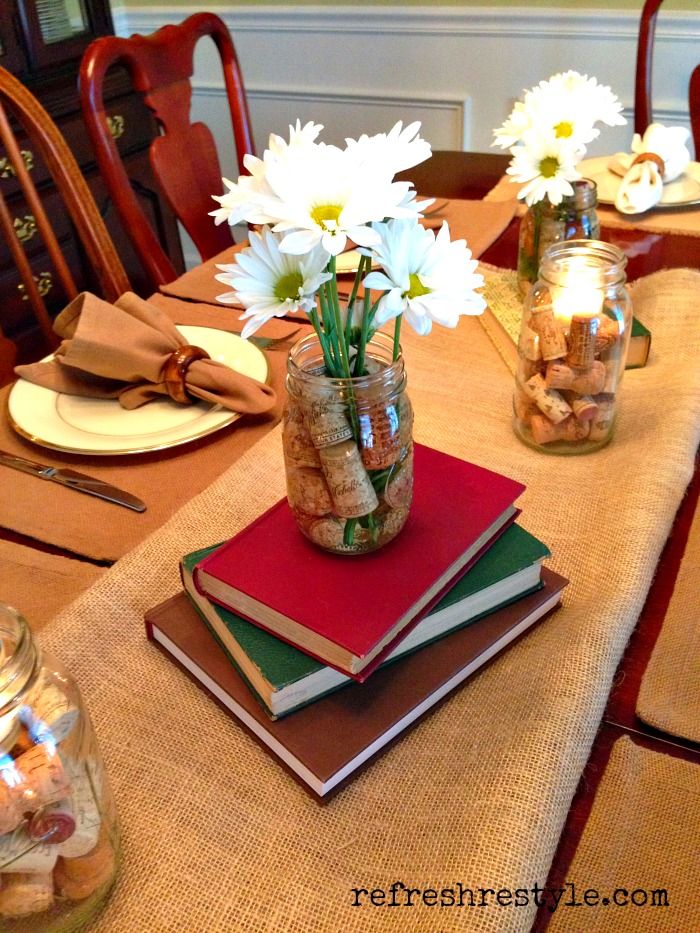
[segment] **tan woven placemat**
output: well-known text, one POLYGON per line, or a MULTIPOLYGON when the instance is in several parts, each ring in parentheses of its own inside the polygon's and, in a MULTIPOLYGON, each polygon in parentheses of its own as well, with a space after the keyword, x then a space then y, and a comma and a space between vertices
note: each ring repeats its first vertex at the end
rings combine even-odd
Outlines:
POLYGON ((700 504, 696 509, 674 589, 661 630, 643 677, 637 701, 637 715, 650 725, 668 733, 700 743, 700 586, 700 504))
MULTIPOLYGON (((597 211, 601 225, 609 228, 626 229, 638 229, 656 233, 700 236, 700 208, 696 205, 682 208, 666 209, 656 208, 644 214, 625 216, 610 206, 598 204, 597 211)), ((494 187, 485 195, 484 200, 493 203, 510 200, 517 196, 520 185, 511 181, 510 177, 504 175, 494 187)), ((518 202, 516 216, 522 216, 527 208, 523 202, 518 202)))
MULTIPOLYGON (((515 214, 516 201, 493 203, 479 201, 452 199, 437 214, 430 214, 426 219, 428 227, 437 227, 443 219, 449 223, 451 239, 465 238, 474 257, 478 258, 501 234, 515 214)), ((241 242, 182 275, 172 282, 161 286, 161 292, 172 297, 216 304, 216 297, 231 289, 215 280, 218 264, 232 263, 233 255, 247 245, 241 242)))
MULTIPOLYGON (((603 712, 615 670, 639 614, 679 502, 691 476, 700 433, 700 319, 697 308, 700 272, 674 271, 651 276, 640 297, 657 349, 649 366, 625 374, 617 435, 607 448, 589 456, 559 458, 535 452, 519 443, 510 426, 512 378, 478 322, 467 317, 454 332, 437 328, 425 339, 404 328, 409 392, 416 412, 416 439, 524 481, 522 524, 552 547, 551 566, 572 579, 562 607, 397 744, 322 808, 144 637, 143 613, 178 590, 177 561, 183 553, 233 534, 285 492, 279 427, 266 435, 160 529, 123 558, 42 632, 42 641, 75 673, 94 720, 124 825, 124 862, 121 880, 94 930, 124 933, 160 931, 272 933, 428 933, 529 931, 535 916, 534 903, 524 907, 353 907, 352 888, 388 888, 395 880, 420 889, 519 888, 545 883, 564 822, 603 712)), ((278 569, 295 585, 303 585, 304 568, 288 566, 280 552, 278 569)))
POLYGON ((5 540, 0 540, 0 601, 15 607, 25 616, 33 631, 37 632, 59 611, 70 603, 104 574, 107 569, 84 561, 51 554, 5 540))
POLYGON ((616 742, 596 795, 591 813, 567 876, 567 882, 574 884, 580 906, 567 908, 566 902, 572 900, 571 887, 566 890, 548 928, 548 933, 689 933, 700 930, 700 900, 697 889, 700 828, 700 768, 697 764, 639 747, 626 735, 616 742), (600 904, 592 906, 582 904, 585 890, 596 891, 600 897, 600 904))
MULTIPOLYGON (((15 454, 61 467, 72 467, 125 489, 146 502, 147 512, 138 513, 21 473, 3 468, 2 480, 7 494, 0 496, 0 525, 75 553, 99 560, 116 560, 163 523, 183 504, 207 486, 244 451, 279 420, 285 395, 284 382, 288 344, 283 344, 279 349, 267 352, 272 384, 278 392, 277 406, 269 414, 258 418, 246 416, 218 432, 198 441, 169 449, 136 455, 103 457, 62 453, 36 445, 18 436, 10 426, 6 413, 9 386, 0 392, 0 448, 15 454)), ((155 296, 152 300, 171 313, 176 322, 240 331, 239 314, 230 310, 155 296)), ((300 325, 274 320, 258 333, 274 338, 284 338, 293 334, 300 325)))

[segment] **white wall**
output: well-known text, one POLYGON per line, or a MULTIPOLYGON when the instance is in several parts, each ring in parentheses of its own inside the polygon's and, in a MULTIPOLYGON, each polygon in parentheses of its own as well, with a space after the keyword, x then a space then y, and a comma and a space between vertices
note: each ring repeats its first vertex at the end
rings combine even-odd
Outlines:
MULTIPOLYGON (((523 89, 559 70, 576 69, 610 85, 625 105, 625 116, 631 121, 639 11, 580 10, 473 7, 309 7, 209 5, 193 3, 188 7, 113 8, 116 29, 120 34, 147 33, 204 8, 219 14, 231 30, 244 74, 258 151, 263 152, 270 131, 286 135, 288 124, 298 118, 324 123, 323 140, 340 143, 346 137, 386 130, 397 120, 422 120, 424 137, 437 149, 489 150, 493 128, 500 124, 523 89)), ((662 12, 657 21, 654 66, 654 117, 661 123, 688 125, 687 81, 696 62, 700 32, 700 12, 662 12)), ((224 172, 234 178, 237 173, 215 49, 202 46, 197 59, 193 112, 216 130, 224 172)), ((628 148, 632 126, 602 129, 601 138, 588 149, 591 156, 628 148)))

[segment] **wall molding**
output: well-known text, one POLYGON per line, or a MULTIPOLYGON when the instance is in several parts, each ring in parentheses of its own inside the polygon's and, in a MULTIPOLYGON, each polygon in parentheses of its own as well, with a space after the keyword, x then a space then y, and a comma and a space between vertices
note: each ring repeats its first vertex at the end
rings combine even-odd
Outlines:
MULTIPOLYGON (((637 39, 639 12, 635 10, 615 10, 597 9, 579 10, 558 8, 535 10, 525 7, 506 7, 396 6, 286 6, 258 5, 241 7, 207 4, 207 10, 218 14, 234 32, 261 32, 271 29, 281 33, 355 34, 375 36, 385 31, 392 35, 472 37, 497 36, 507 38, 530 38, 596 40, 637 39)), ((193 2, 190 7, 181 5, 175 10, 167 4, 137 8, 113 4, 114 29, 119 33, 150 32, 173 19, 174 11, 179 21, 202 7, 193 2)), ((686 42, 700 39, 700 16, 680 11, 667 11, 657 19, 656 40, 666 42, 686 42)))

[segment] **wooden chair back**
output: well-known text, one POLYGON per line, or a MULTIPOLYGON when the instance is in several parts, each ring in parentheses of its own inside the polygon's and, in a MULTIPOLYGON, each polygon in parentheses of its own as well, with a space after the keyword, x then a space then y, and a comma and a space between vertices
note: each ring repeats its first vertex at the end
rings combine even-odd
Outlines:
POLYGON ((664 0, 645 0, 640 17, 637 48, 635 79, 634 114, 634 131, 642 136, 648 126, 653 122, 652 107, 652 68, 654 37, 658 11, 664 0))
POLYGON ((691 130, 693 138, 695 153, 695 158, 700 161, 700 63, 694 69, 691 75, 689 86, 689 105, 691 130))
POLYGON ((150 162, 157 180, 168 203, 191 237, 204 261, 233 243, 228 225, 216 226, 208 213, 216 207, 211 196, 222 191, 221 170, 213 135, 206 125, 200 122, 192 123, 190 117, 195 45, 202 37, 209 36, 214 41, 221 59, 240 173, 244 173, 243 160, 245 154, 253 152, 251 123, 242 77, 231 36, 222 20, 213 14, 205 12, 192 15, 178 25, 168 25, 147 36, 134 35, 129 38, 103 37, 93 41, 84 54, 79 75, 79 88, 84 117, 102 174, 114 203, 154 289, 176 277, 177 273, 145 216, 133 191, 107 123, 103 98, 105 75, 110 67, 121 63, 129 70, 133 84, 154 116, 163 134, 155 138, 150 148, 150 162))
MULTIPOLYGON (((0 144, 12 168, 12 186, 18 185, 28 211, 32 216, 67 302, 79 294, 74 277, 66 260, 52 220, 48 215, 39 192, 21 154, 21 140, 27 139, 40 156, 87 257, 102 295, 106 300, 113 301, 130 288, 129 280, 92 195, 73 155, 60 131, 49 115, 27 88, 8 71, 0 67, 0 144)), ((33 273, 31 263, 17 229, 2 185, 0 185, 0 229, 24 288, 24 293, 35 315, 48 347, 55 347, 57 340, 47 307, 33 273)))

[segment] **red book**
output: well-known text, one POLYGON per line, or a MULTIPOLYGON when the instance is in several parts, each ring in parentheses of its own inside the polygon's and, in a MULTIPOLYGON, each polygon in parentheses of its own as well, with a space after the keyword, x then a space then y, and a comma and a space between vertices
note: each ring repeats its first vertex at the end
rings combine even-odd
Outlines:
POLYGON ((474 673, 558 605, 566 579, 544 567, 542 577, 544 587, 403 658, 386 665, 364 684, 353 683, 277 721, 271 720, 183 592, 148 611, 145 618, 148 637, 210 695, 297 779, 302 786, 317 798, 325 799, 355 776, 368 763, 474 673))
POLYGON ((211 600, 240 615, 309 654, 359 680, 364 680, 418 620, 424 616, 453 582, 468 569, 519 513, 513 503, 526 487, 508 477, 421 445, 415 444, 414 497, 408 521, 398 536, 385 547, 365 555, 336 555, 323 551, 304 539, 284 498, 195 567, 193 577, 196 588, 211 600))

